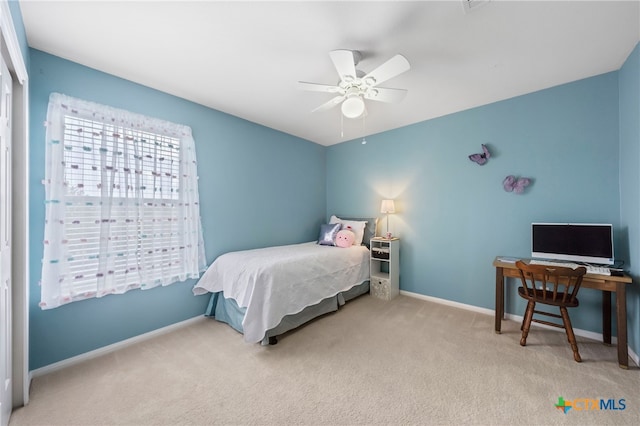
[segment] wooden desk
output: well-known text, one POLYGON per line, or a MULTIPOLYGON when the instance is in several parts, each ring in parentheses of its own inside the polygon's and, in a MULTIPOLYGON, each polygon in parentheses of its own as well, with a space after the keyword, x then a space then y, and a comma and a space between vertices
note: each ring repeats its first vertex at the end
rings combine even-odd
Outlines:
MULTIPOLYGON (((583 279, 582 287, 601 290, 603 297, 602 310, 603 332, 603 342, 611 345, 611 293, 616 292, 617 342, 619 367, 628 369, 627 324, 626 301, 626 285, 632 282, 631 278, 627 276, 611 276, 591 274, 586 274, 583 279)), ((520 278, 519 272, 514 263, 500 261, 497 256, 492 264, 496 269, 496 288, 495 293, 496 297, 495 318, 495 332, 501 334, 501 321, 504 316, 504 298, 505 278, 520 278)))

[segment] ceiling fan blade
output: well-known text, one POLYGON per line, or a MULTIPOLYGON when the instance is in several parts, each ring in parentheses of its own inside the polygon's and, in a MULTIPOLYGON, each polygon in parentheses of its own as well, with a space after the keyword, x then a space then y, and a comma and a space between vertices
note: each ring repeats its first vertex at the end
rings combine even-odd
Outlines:
POLYGON ((403 89, 384 88, 380 87, 370 88, 365 94, 364 97, 369 100, 385 102, 392 103, 400 102, 407 94, 407 90, 403 89))
POLYGON ((330 56, 333 63, 339 75, 341 80, 348 82, 353 81, 356 77, 356 72, 353 52, 349 50, 335 50, 330 52, 330 56))
POLYGON ((342 102, 345 98, 345 96, 336 96, 327 102, 323 104, 311 111, 312 112, 326 111, 336 106, 342 102))
POLYGON ((310 91, 314 91, 328 93, 336 93, 340 91, 340 87, 336 86, 326 85, 322 84, 298 81, 298 85, 299 89, 310 91))
POLYGON ((393 57, 363 77, 361 80, 370 86, 375 86, 398 75, 407 71, 410 69, 410 65, 408 61, 404 56, 398 54, 393 57))

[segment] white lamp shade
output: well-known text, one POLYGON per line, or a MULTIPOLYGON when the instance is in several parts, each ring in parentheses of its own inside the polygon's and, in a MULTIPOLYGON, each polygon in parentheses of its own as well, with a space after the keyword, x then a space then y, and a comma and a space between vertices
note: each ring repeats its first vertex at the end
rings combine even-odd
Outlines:
POLYGON ((381 213, 389 214, 391 213, 395 213, 395 209, 394 200, 382 200, 381 207, 381 213))
POLYGON ((356 118, 361 116, 364 112, 365 107, 364 102, 362 98, 358 96, 351 96, 345 100, 342 104, 341 109, 344 116, 348 118, 356 118))

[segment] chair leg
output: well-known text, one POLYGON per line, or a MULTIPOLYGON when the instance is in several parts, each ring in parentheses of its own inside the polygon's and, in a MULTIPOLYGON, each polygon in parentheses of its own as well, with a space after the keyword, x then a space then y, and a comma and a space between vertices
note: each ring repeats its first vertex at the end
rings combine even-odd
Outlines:
POLYGON ((520 342, 520 346, 526 346, 526 339, 527 339, 531 323, 535 307, 535 302, 529 300, 521 328, 522 330, 522 334, 520 342))
POLYGON ((565 307, 560 307, 560 310, 567 336, 569 342, 573 351, 574 357, 575 362, 581 362, 581 358, 579 353, 577 344, 568 313, 567 308, 565 307))

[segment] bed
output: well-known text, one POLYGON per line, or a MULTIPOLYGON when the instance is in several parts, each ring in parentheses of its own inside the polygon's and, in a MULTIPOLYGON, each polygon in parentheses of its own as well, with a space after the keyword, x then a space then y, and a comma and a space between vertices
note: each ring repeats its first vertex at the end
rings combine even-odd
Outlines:
MULTIPOLYGON (((322 315, 336 311, 349 300, 369 292, 369 248, 365 245, 356 245, 346 248, 321 245, 314 241, 305 243, 232 252, 219 256, 205 272, 193 289, 195 295, 212 293, 205 314, 229 325, 244 335, 244 341, 252 343, 275 344, 278 336, 322 315)), ((367 242, 375 233, 376 219, 371 219, 372 226, 367 226, 363 240, 367 242)))

